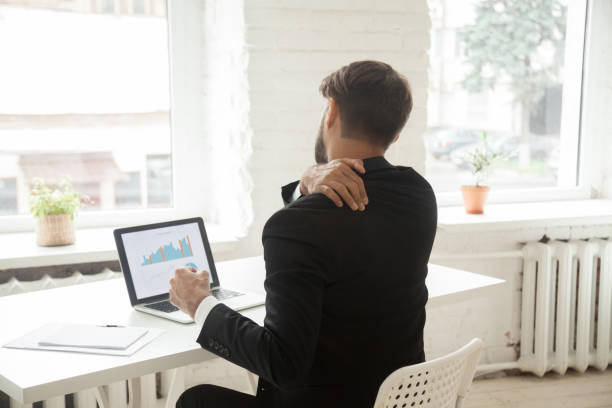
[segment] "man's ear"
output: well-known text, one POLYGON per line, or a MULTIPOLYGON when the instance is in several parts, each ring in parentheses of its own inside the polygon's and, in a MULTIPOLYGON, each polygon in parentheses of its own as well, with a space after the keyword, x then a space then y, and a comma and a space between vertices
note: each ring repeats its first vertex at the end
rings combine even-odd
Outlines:
POLYGON ((398 133, 394 138, 391 143, 393 143, 397 142, 397 141, 399 138, 400 134, 398 133))
POLYGON ((339 113, 338 106, 333 98, 329 98, 329 104, 327 116, 326 123, 327 128, 331 128, 338 117, 339 113))

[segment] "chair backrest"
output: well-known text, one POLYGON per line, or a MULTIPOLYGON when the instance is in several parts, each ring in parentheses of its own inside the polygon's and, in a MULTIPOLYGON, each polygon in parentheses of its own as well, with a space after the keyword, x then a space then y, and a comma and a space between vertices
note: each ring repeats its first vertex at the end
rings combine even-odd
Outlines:
POLYGON ((460 349, 450 354, 424 363, 400 368, 389 375, 380 387, 375 403, 375 408, 409 408, 413 407, 444 408, 460 408, 471 384, 476 366, 483 346, 482 340, 475 338, 460 349))

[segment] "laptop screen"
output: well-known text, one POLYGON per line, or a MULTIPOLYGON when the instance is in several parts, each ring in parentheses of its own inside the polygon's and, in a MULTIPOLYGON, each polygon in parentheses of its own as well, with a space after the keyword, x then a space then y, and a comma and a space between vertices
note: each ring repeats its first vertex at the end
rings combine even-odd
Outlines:
MULTIPOLYGON (((205 269, 210 272, 211 270, 199 226, 198 222, 194 222, 130 232, 124 232, 120 234, 135 293, 138 300, 169 293, 169 281, 174 275, 174 270, 179 267, 190 266, 198 270, 205 269)), ((214 286, 214 274, 210 273, 211 286, 214 286)))

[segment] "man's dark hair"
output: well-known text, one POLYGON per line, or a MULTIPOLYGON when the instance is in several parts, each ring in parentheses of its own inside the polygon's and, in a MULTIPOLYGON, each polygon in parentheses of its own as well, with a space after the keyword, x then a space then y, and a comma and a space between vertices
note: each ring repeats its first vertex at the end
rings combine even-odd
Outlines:
POLYGON ((342 122, 342 135, 349 137, 367 137, 371 142, 381 146, 388 147, 404 126, 412 109, 413 104, 410 86, 406 78, 393 69, 390 65, 377 61, 357 61, 341 68, 323 79, 319 89, 323 96, 327 98, 332 97, 337 104, 342 122))

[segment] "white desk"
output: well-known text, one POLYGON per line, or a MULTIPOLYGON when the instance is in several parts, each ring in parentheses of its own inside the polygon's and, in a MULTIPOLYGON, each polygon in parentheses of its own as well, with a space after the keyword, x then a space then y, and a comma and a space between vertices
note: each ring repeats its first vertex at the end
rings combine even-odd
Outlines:
MULTIPOLYGON (((0 345, 5 343, 45 324, 52 321, 98 324, 111 324, 162 328, 166 330, 162 335, 131 357, 119 357, 43 351, 19 350, 0 348, 0 390, 21 403, 29 403, 96 387, 98 393, 102 393, 101 385, 128 379, 136 379, 147 374, 177 368, 216 357, 202 348, 195 342, 200 330, 195 324, 185 325, 134 311, 131 307, 123 279, 105 281, 28 293, 0 298, 0 345)), ((502 284, 504 280, 430 264, 427 282, 430 296, 429 307, 483 294, 483 288, 502 284)), ((218 263, 217 269, 224 286, 262 293, 265 268, 262 256, 218 263)), ((265 312, 264 306, 243 311, 242 313, 262 325, 265 312)), ((171 387, 172 398, 176 398, 184 386, 181 378, 175 378, 171 387)), ((139 381, 135 381, 133 393, 138 394, 139 381)), ((104 403, 105 394, 97 394, 97 398, 104 403)), ((133 405, 140 403, 137 397, 133 405)))

